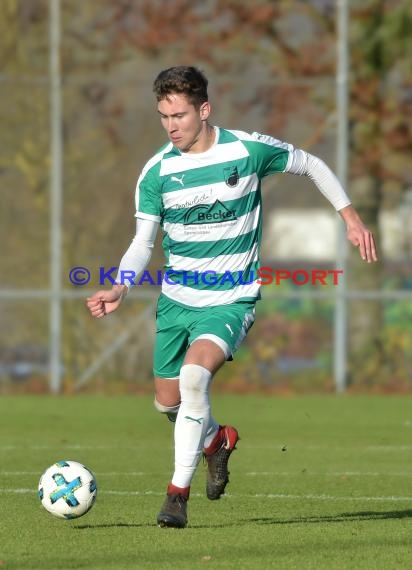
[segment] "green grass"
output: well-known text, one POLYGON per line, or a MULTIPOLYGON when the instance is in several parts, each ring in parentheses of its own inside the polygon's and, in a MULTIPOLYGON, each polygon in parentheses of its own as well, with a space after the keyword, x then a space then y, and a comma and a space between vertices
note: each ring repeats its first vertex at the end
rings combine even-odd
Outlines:
POLYGON ((189 508, 189 527, 183 530, 159 529, 155 522, 173 466, 172 425, 154 411, 151 397, 131 396, 110 397, 96 396, 51 397, 37 396, 5 396, 0 398, 0 566, 9 569, 177 569, 314 569, 319 570, 404 569, 412 567, 412 440, 412 401, 410 397, 323 396, 281 398, 266 396, 241 396, 219 395, 214 397, 214 414, 217 419, 238 426, 242 438, 231 460, 231 480, 226 497, 212 503, 204 497, 205 467, 200 463, 193 485, 189 508), (41 507, 36 494, 39 477, 46 467, 60 459, 75 459, 91 467, 96 475, 99 487, 97 503, 85 517, 71 521, 56 520, 41 507))

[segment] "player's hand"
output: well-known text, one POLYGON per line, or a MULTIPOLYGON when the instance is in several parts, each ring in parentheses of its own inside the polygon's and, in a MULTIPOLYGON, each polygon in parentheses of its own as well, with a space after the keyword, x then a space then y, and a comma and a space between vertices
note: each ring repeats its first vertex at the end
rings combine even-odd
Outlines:
POLYGON ((349 226, 347 229, 347 236, 349 241, 355 246, 359 248, 359 253, 362 259, 363 260, 369 263, 378 261, 375 242, 372 232, 361 223, 359 223, 354 226, 349 226))
POLYGON ((112 290, 106 291, 102 290, 97 292, 86 300, 86 305, 91 315, 96 318, 101 318, 117 309, 120 305, 127 292, 127 287, 120 285, 118 286, 114 286, 112 290))
POLYGON ((347 238, 354 246, 358 247, 361 258, 369 263, 378 261, 377 251, 373 234, 363 223, 360 217, 351 204, 339 211, 339 213, 346 224, 347 232, 347 238))

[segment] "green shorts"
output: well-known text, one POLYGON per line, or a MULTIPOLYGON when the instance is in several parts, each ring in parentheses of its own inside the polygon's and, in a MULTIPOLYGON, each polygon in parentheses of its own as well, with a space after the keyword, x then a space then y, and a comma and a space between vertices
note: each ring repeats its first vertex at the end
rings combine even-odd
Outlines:
POLYGON ((230 361, 253 324, 255 319, 255 303, 239 301, 228 305, 192 309, 176 303, 164 295, 160 295, 157 306, 156 317, 156 335, 154 351, 154 362, 153 369, 154 375, 163 378, 178 378, 187 349, 201 335, 213 335, 230 361))

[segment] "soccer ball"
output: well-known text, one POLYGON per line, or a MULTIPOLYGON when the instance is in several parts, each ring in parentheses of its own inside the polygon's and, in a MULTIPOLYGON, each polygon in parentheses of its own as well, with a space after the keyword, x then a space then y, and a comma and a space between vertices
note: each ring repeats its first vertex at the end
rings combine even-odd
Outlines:
POLYGON ((57 517, 68 519, 72 519, 80 517, 86 514, 92 507, 95 501, 97 493, 97 486, 95 478, 92 472, 81 463, 74 461, 58 461, 47 469, 41 476, 38 487, 38 495, 42 505, 48 512, 57 517))

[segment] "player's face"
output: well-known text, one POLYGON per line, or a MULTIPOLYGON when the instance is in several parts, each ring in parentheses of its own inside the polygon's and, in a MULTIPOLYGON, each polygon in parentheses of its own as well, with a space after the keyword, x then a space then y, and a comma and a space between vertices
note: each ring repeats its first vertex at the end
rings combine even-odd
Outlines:
POLYGON ((207 119, 210 113, 210 106, 208 102, 203 103, 198 110, 188 101, 186 96, 182 94, 170 94, 167 99, 164 99, 158 102, 158 111, 160 115, 162 124, 167 133, 169 138, 173 145, 183 152, 202 152, 208 149, 208 140, 207 119))

